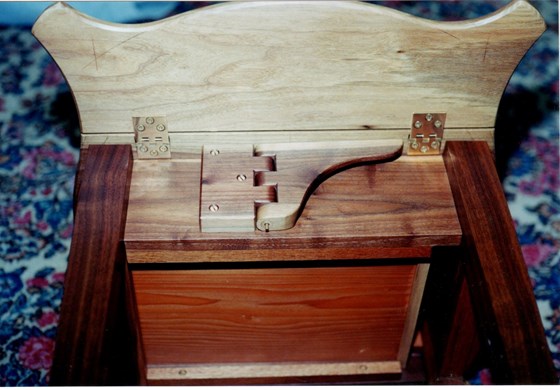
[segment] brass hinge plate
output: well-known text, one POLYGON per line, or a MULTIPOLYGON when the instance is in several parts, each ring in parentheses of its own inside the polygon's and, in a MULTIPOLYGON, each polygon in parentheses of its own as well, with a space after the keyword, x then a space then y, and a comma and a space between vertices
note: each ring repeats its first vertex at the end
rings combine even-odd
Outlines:
POLYGON ((167 159, 171 158, 169 133, 168 132, 167 120, 165 116, 155 116, 151 117, 132 117, 137 153, 139 159, 167 159))
POLYGON ((414 113, 412 119, 411 132, 409 136, 408 155, 438 155, 442 153, 442 146, 444 138, 444 130, 446 117, 446 113, 414 113))

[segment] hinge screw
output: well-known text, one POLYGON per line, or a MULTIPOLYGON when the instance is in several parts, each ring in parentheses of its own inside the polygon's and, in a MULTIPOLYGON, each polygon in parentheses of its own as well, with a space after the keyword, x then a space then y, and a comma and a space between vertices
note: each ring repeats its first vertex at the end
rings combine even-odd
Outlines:
POLYGON ((159 147, 159 151, 163 153, 167 152, 169 149, 167 145, 163 145, 159 147))
POLYGON ((437 150, 439 147, 439 142, 437 141, 433 141, 431 144, 431 146, 432 148, 437 150))
POLYGON ((429 113, 425 115, 425 117, 428 122, 432 121, 433 117, 433 115, 429 113))
POLYGON ((146 119, 146 123, 149 124, 153 124, 155 120, 154 119, 153 117, 147 117, 146 119))
POLYGON ((411 148, 415 150, 417 150, 419 146, 418 142, 415 140, 414 140, 411 145, 411 148))
POLYGON ((155 150, 151 150, 150 153, 150 155, 154 157, 158 155, 158 151, 155 150))
POLYGON ((141 147, 139 148, 141 152, 146 153, 148 151, 148 147, 144 145, 141 145, 143 146, 139 146, 141 147))
POLYGON ((420 148, 420 151, 423 153, 427 153, 429 149, 428 146, 424 145, 420 148))
POLYGON ((421 121, 417 121, 414 123, 414 127, 418 129, 422 127, 422 123, 421 121))
POLYGON ((156 130, 161 132, 165 130, 165 126, 163 124, 159 124, 156 126, 156 130))
POLYGON ((434 126, 437 128, 441 128, 442 124, 443 123, 439 120, 437 120, 434 122, 434 126))
POLYGON ((214 203, 209 206, 209 210, 212 212, 217 212, 219 209, 219 205, 214 203))
POLYGON ((142 125, 138 125, 137 127, 137 131, 140 132, 144 131, 145 129, 146 128, 142 125))

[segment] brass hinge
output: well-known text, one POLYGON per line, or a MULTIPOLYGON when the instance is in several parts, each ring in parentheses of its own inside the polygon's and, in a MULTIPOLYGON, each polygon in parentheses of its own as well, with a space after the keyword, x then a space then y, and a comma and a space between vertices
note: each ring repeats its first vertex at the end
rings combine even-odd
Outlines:
POLYGON ((166 159, 171 158, 170 146, 170 142, 166 117, 164 116, 156 116, 152 117, 132 117, 135 137, 136 147, 139 159, 166 159))
POLYGON ((438 155, 442 153, 442 147, 445 123, 446 117, 446 113, 413 113, 411 132, 409 136, 408 155, 438 155))

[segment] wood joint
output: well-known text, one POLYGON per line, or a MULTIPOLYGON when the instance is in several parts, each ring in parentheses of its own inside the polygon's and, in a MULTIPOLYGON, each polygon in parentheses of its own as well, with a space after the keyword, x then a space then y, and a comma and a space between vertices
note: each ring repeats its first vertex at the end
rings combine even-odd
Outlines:
POLYGON ((377 140, 369 141, 316 142, 260 145, 247 144, 243 145, 221 145, 205 146, 202 155, 201 189, 200 202, 200 227, 202 232, 261 231, 285 230, 293 227, 306 204, 308 198, 323 181, 337 173, 355 166, 389 161, 401 156, 403 144, 401 140, 377 140))

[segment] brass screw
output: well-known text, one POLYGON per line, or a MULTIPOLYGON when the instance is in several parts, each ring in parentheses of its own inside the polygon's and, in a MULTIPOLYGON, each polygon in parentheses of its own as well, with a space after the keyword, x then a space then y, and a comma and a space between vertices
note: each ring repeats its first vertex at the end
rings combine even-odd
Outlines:
POLYGON ((153 117, 147 117, 146 119, 146 123, 149 124, 153 124, 155 120, 154 119, 153 117))
POLYGON ((209 210, 212 212, 217 212, 219 209, 219 205, 214 203, 209 206, 209 210))
POLYGON ((161 132, 165 130, 165 126, 163 124, 159 124, 156 126, 156 130, 161 132))

